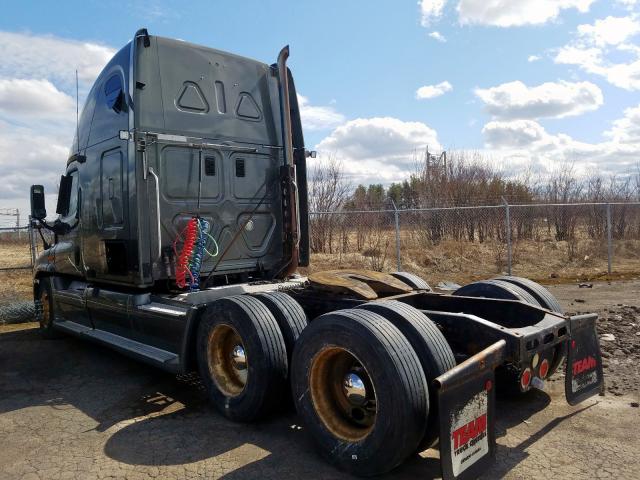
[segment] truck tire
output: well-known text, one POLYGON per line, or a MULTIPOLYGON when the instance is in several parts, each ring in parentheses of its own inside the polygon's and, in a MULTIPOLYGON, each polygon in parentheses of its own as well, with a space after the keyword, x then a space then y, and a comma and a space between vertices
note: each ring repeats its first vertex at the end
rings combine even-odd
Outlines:
MULTIPOLYGON (((428 386, 431 387, 434 379, 456 366, 455 357, 447 341, 436 325, 425 315, 414 307, 398 301, 381 301, 365 303, 356 308, 372 311, 380 315, 396 326, 409 342, 416 353, 422 367, 428 386)), ((429 388, 429 413, 426 432, 419 446, 420 451, 430 448, 438 438, 439 430, 438 404, 437 393, 434 388, 429 388)))
POLYGON ((495 299, 516 300, 525 302, 535 306, 542 306, 530 293, 518 286, 508 282, 500 280, 483 280, 468 284, 456 290, 452 295, 460 296, 481 297, 495 299))
MULTIPOLYGON (((521 277, 513 277, 505 276, 490 280, 474 283, 497 283, 504 287, 509 286, 508 290, 517 297, 512 299, 523 300, 533 305, 542 307, 557 313, 563 314, 562 308, 557 300, 547 289, 532 281, 521 277)), ((481 295, 476 295, 462 291, 475 284, 472 283, 454 292, 454 295, 483 296, 490 298, 506 298, 511 295, 495 287, 483 287, 479 289, 475 286, 471 291, 481 290, 485 293, 481 295), (507 295, 505 296, 492 296, 494 295, 507 295)), ((566 345, 562 344, 555 348, 551 365, 548 373, 547 378, 554 374, 562 364, 566 355, 566 345)), ((514 373, 509 370, 508 375, 503 375, 508 383, 512 381, 518 382, 519 372, 514 373)), ((498 382, 499 385, 505 382, 498 382)))
POLYGON ((252 295, 265 305, 273 315, 279 327, 286 346, 287 357, 290 362, 294 346, 299 336, 307 325, 307 318, 305 313, 300 304, 288 295, 282 292, 265 292, 252 295))
POLYGON ((393 277, 399 280, 416 290, 433 291, 429 285, 425 280, 418 276, 411 273, 400 271, 390 273, 393 277))
POLYGON ((281 402, 286 391, 286 383, 288 366, 285 343, 275 318, 264 304, 257 299, 246 295, 241 295, 219 299, 209 305, 198 326, 197 343, 197 354, 199 371, 206 389, 209 400, 227 417, 236 421, 248 422, 259 418, 273 411, 281 402))
POLYGON ((334 465, 355 475, 366 476, 382 474, 394 468, 415 451, 425 432, 428 414, 429 402, 426 380, 417 356, 409 342, 393 324, 374 312, 361 309, 351 309, 327 313, 317 318, 304 330, 297 343, 293 354, 291 380, 296 408, 323 455, 334 465))
POLYGON ((60 338, 61 334, 53 327, 53 321, 55 317, 54 308, 54 304, 52 296, 52 281, 50 277, 44 277, 39 280, 38 288, 36 289, 34 301, 35 306, 36 318, 39 323, 39 332, 43 338, 50 339, 60 338))
POLYGON ((545 308, 555 313, 564 314, 564 312, 560 304, 550 291, 541 285, 533 281, 526 278, 514 276, 502 276, 494 278, 497 280, 504 281, 516 285, 531 294, 543 308, 545 308))

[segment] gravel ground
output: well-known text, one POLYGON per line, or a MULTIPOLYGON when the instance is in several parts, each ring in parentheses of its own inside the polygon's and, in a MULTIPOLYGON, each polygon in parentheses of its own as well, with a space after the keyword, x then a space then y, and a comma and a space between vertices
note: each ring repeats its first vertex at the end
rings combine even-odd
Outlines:
POLYGON ((599 314, 598 325, 598 332, 600 336, 604 371, 606 379, 605 383, 607 391, 616 396, 633 393, 637 396, 640 391, 640 306, 640 281, 610 283, 593 283, 591 288, 580 288, 576 285, 562 285, 549 287, 567 309, 569 314, 595 312, 599 314))
MULTIPOLYGON (((189 376, 176 378, 130 360, 106 349, 71 338, 49 341, 40 340, 34 324, 0 326, 0 479, 92 479, 96 478, 161 479, 220 478, 256 479, 349 478, 333 469, 316 454, 311 441, 293 413, 286 411, 261 424, 244 425, 231 423, 209 408, 197 379, 189 376)), ((568 310, 601 313, 600 334, 612 333, 616 339, 602 343, 607 356, 607 389, 615 395, 598 396, 572 408, 564 402, 561 377, 547 385, 547 392, 536 392, 515 400, 498 401, 498 448, 496 462, 485 478, 560 478, 583 479, 598 478, 639 479, 640 467, 636 454, 640 449, 640 409, 633 407, 640 399, 637 361, 640 336, 625 324, 636 322, 640 282, 595 285, 591 290, 566 285, 552 288, 568 310)), ((437 452, 430 450, 407 461, 405 465, 384 478, 403 479, 439 477, 437 452)))

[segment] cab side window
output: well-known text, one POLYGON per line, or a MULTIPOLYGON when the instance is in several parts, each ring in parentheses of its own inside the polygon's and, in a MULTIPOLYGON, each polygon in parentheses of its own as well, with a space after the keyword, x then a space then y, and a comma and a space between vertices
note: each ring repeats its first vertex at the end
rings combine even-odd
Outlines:
POLYGON ((119 113, 122 111, 124 104, 124 93, 121 75, 117 73, 106 80, 104 90, 105 98, 105 102, 108 108, 112 109, 115 113, 119 113))
POLYGON ((128 121, 126 95, 124 88, 124 77, 120 71, 116 71, 109 75, 104 80, 98 81, 98 87, 93 93, 95 97, 95 108, 91 126, 89 145, 90 147, 108 139, 117 137, 119 130, 128 130, 128 121))

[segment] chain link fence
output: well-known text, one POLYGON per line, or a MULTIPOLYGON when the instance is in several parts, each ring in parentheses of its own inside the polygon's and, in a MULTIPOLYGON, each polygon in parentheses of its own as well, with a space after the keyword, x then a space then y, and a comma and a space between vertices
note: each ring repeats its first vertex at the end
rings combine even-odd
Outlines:
POLYGON ((37 247, 34 241, 34 230, 29 226, 19 227, 0 227, 0 323, 13 323, 32 319, 34 315, 32 284, 32 269, 37 247))
POLYGON ((640 273, 640 203, 600 203, 509 205, 505 201, 503 205, 400 210, 311 212, 311 227, 312 269, 339 268, 368 268, 376 270, 408 270, 419 274, 432 281, 449 280, 464 282, 503 273, 524 276, 539 280, 552 279, 588 279, 616 275, 622 276, 640 273))
MULTIPOLYGON (((363 268, 380 271, 405 270, 417 273, 432 282, 447 280, 463 283, 504 273, 540 280, 585 280, 608 276, 640 275, 640 203, 596 203, 513 205, 504 204, 489 206, 433 208, 429 209, 317 212, 310 213, 311 230, 312 270, 347 268, 363 268)), ((0 322, 8 316, 4 313, 11 305, 32 303, 32 266, 41 245, 37 232, 30 226, 0 227, 0 322)))

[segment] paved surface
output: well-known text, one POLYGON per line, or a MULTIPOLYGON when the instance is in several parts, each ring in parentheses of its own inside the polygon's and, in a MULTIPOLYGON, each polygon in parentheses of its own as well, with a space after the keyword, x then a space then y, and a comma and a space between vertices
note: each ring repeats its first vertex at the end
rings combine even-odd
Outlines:
MULTIPOLYGON (((159 479, 219 478, 259 479, 349 478, 336 471, 314 452, 313 445, 293 413, 285 411, 266 422, 250 425, 239 425, 227 421, 207 405, 198 382, 193 377, 176 378, 135 362, 103 348, 71 338, 41 341, 33 323, 19 326, 0 327, 0 479, 92 479, 96 478, 159 479)), ((640 479, 640 435, 640 410, 630 405, 640 400, 638 391, 592 399, 577 407, 569 407, 563 399, 559 381, 549 383, 549 394, 540 392, 515 401, 501 400, 498 405, 498 451, 496 464, 485 478, 597 478, 640 479)), ((438 477, 439 470, 436 451, 426 451, 384 478, 405 479, 438 477)), ((615 291, 639 287, 635 284, 609 287, 609 293, 597 289, 598 296, 611 305, 615 291)), ((556 287, 556 294, 566 302, 578 297, 571 288, 556 287)), ((588 298, 589 293, 580 289, 580 298, 588 298)))

